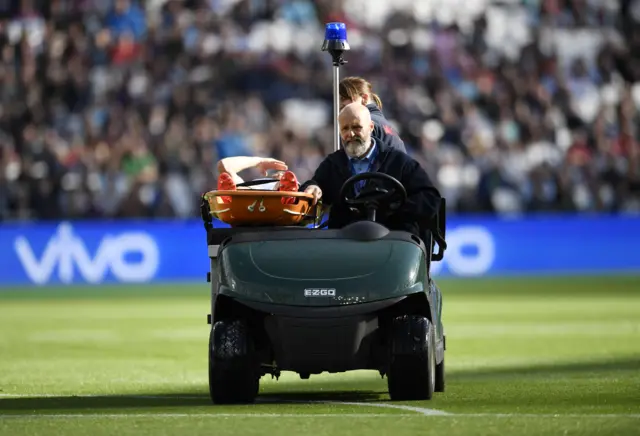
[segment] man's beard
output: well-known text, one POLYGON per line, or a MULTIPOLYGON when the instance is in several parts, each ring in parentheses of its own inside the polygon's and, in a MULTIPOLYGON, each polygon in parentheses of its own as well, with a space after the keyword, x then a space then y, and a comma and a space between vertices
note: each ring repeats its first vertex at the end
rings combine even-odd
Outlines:
POLYGON ((351 158, 358 158, 364 155, 368 149, 370 145, 371 140, 366 140, 362 138, 355 138, 344 143, 344 148, 347 155, 351 158))

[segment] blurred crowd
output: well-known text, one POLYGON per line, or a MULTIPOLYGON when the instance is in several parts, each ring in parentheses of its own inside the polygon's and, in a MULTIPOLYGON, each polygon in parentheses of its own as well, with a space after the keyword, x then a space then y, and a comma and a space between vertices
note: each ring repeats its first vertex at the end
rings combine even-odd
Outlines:
POLYGON ((215 161, 233 155, 260 155, 284 159, 303 181, 332 148, 332 76, 329 55, 320 51, 326 21, 346 22, 351 48, 341 74, 366 77, 382 100, 384 114, 395 124, 410 153, 423 164, 448 200, 450 213, 495 213, 573 212, 640 213, 640 0, 145 0, 0 0, 0 220, 108 217, 197 217, 200 193, 216 188, 215 161))

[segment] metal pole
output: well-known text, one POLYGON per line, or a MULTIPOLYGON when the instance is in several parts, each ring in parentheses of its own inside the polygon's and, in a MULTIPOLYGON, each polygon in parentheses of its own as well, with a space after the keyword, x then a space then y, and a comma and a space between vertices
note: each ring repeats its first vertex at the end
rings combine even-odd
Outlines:
POLYGON ((340 150, 340 142, 339 127, 338 118, 340 102, 339 97, 339 87, 340 77, 339 73, 340 65, 333 65, 333 94, 334 112, 333 110, 334 118, 334 151, 340 150))
POLYGON ((351 50, 347 40, 347 33, 345 23, 327 23, 325 27, 325 38, 321 50, 326 51, 331 55, 333 68, 333 99, 334 151, 340 150, 340 142, 338 116, 339 112, 339 87, 340 77, 339 70, 340 66, 346 63, 342 57, 344 52, 351 50))

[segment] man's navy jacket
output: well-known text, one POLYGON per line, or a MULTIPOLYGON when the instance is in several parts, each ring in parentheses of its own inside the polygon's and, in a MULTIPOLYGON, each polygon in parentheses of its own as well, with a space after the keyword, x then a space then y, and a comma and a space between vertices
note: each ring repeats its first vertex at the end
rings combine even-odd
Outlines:
POLYGON ((377 142, 381 142, 389 147, 406 153, 406 148, 402 140, 386 118, 380 108, 375 103, 371 103, 366 105, 370 113, 372 121, 374 121, 374 130, 372 135, 380 141, 377 142))
MULTIPOLYGON (((407 154, 391 148, 384 144, 376 141, 379 148, 371 171, 384 173, 395 178, 404 186, 407 193, 407 199, 404 205, 399 211, 388 217, 383 218, 381 223, 391 230, 406 230, 420 237, 418 222, 431 222, 439 210, 441 195, 419 163, 407 154)), ((318 185, 322 191, 322 205, 331 206, 329 217, 329 228, 341 228, 350 223, 363 218, 352 211, 342 200, 338 198, 340 190, 345 181, 353 175, 348 157, 343 149, 330 154, 321 163, 315 172, 313 178, 301 185, 300 191, 304 191, 309 185, 318 185)), ((370 181, 366 183, 376 183, 379 187, 392 188, 391 184, 387 183, 380 185, 378 181, 370 181)), ((351 192, 346 194, 353 198, 355 193, 351 192)))

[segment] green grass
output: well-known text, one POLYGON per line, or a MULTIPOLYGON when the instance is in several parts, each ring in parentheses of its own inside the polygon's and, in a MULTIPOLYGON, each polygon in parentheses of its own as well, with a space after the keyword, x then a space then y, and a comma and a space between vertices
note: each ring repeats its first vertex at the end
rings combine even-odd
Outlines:
POLYGON ((640 277, 590 278, 471 280, 439 280, 444 297, 444 319, 447 336, 447 391, 430 401, 395 403, 388 401, 385 379, 371 371, 315 376, 303 381, 294 374, 285 374, 277 381, 264 376, 258 404, 246 406, 215 406, 210 403, 207 384, 208 284, 153 287, 82 287, 63 289, 19 289, 0 291, 0 435, 161 435, 165 434, 212 435, 372 435, 392 433, 396 436, 433 434, 444 435, 529 435, 552 434, 581 435, 640 435, 640 277), (409 405, 422 410, 407 410, 388 406, 409 405), (432 416, 434 410, 447 415, 432 416))

